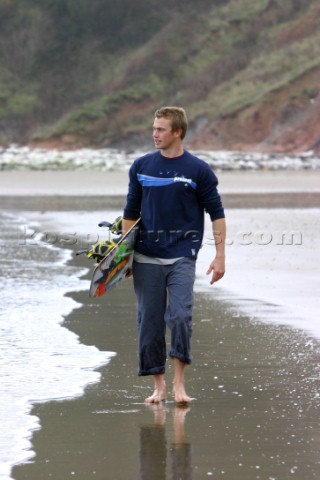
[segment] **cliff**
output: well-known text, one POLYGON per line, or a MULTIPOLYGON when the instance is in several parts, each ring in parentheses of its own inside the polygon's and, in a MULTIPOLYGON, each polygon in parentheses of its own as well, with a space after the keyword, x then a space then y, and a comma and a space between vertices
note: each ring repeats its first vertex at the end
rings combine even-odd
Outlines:
POLYGON ((186 107, 190 122, 187 145, 195 149, 218 149, 291 153, 320 149, 320 3, 316 0, 212 0, 198 0, 196 9, 192 0, 159 2, 90 0, 27 0, 20 2, 0 0, 0 50, 2 61, 0 69, 0 143, 16 142, 65 148, 94 147, 119 147, 128 149, 149 147, 154 109, 165 104, 176 104, 186 107))

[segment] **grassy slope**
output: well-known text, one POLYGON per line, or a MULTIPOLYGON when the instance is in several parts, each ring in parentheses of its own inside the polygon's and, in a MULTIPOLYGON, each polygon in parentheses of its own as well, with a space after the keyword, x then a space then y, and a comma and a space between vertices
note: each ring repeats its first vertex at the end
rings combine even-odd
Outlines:
MULTIPOLYGON (((241 144, 249 143, 247 137, 251 137, 251 146, 264 141, 272 148, 272 130, 280 118, 285 122, 284 110, 289 109, 293 116, 307 110, 320 91, 319 75, 312 74, 320 67, 320 8, 318 0, 234 0, 211 6, 212 2, 201 2, 197 10, 177 7, 162 12, 161 20, 155 21, 154 32, 146 36, 145 41, 108 51, 100 45, 87 43, 88 53, 81 52, 85 59, 93 52, 98 64, 91 67, 95 72, 95 82, 87 80, 87 92, 82 84, 77 88, 84 93, 65 110, 46 120, 46 128, 39 128, 39 122, 35 122, 38 139, 56 138, 60 142, 76 145, 113 146, 147 142, 151 117, 155 108, 163 104, 180 104, 187 108, 190 120, 190 144, 215 148, 241 148, 241 144), (242 137, 234 132, 240 129, 244 132, 242 137), (263 114, 267 109, 269 114, 263 114)), ((41 108, 33 84, 29 83, 22 93, 25 97, 24 107, 28 112, 28 104, 33 112, 41 108)), ((288 121, 292 123, 290 115, 288 121)))

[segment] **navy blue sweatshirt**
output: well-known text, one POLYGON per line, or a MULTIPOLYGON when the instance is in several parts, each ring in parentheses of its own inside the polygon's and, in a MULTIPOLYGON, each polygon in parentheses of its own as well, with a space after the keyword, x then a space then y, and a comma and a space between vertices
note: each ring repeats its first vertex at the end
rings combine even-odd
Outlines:
POLYGON ((204 230, 204 214, 205 210, 210 216, 212 221, 224 217, 224 212, 220 197, 217 190, 218 181, 216 176, 208 164, 185 150, 181 157, 167 158, 161 155, 160 151, 155 151, 135 160, 130 169, 129 176, 130 180, 126 206, 124 210, 124 219, 136 219, 141 215, 141 225, 139 239, 134 250, 147 256, 165 258, 192 257, 196 258, 202 243, 204 230))

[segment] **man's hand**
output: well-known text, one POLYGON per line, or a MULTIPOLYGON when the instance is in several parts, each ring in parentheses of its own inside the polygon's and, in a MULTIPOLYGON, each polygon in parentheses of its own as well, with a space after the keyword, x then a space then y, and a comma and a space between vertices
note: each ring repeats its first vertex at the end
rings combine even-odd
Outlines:
POLYGON ((216 282, 218 281, 224 276, 225 272, 225 257, 223 256, 219 256, 217 255, 213 261, 211 263, 208 270, 207 270, 206 274, 209 275, 212 273, 212 277, 210 283, 211 285, 216 282))
POLYGON ((222 278, 225 273, 225 253, 226 231, 226 223, 224 218, 220 218, 212 222, 212 228, 215 241, 216 255, 214 259, 211 263, 207 272, 207 276, 212 273, 212 277, 210 283, 211 285, 222 278))

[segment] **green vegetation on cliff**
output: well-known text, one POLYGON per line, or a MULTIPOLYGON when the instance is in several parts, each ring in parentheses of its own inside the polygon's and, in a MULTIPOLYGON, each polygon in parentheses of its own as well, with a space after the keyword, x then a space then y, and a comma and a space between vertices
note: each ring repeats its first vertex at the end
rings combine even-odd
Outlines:
MULTIPOLYGON (((197 0, 172 1, 112 0, 0 0, 0 142, 29 142, 35 139, 68 138, 73 145, 111 146, 123 144, 136 138, 143 142, 148 132, 152 112, 161 104, 179 104, 187 107, 193 129, 202 121, 211 125, 259 102, 272 93, 284 89, 320 65, 320 8, 318 0, 197 0)), ((313 100, 319 93, 319 84, 315 82, 302 88, 308 100, 313 100)))

